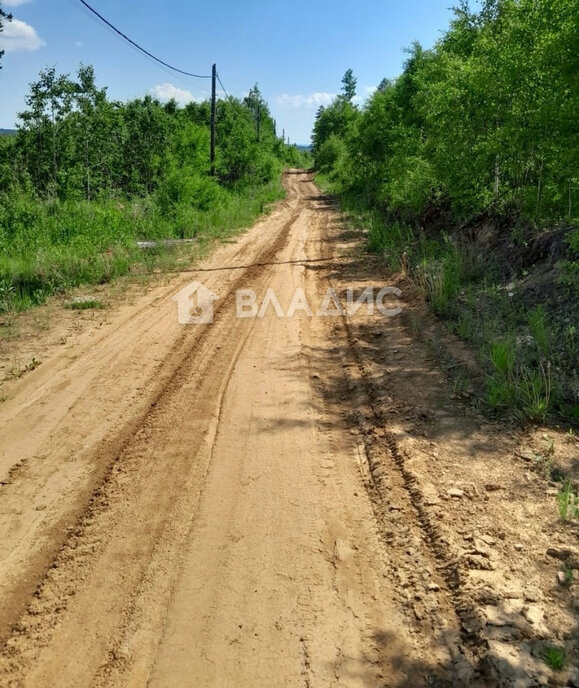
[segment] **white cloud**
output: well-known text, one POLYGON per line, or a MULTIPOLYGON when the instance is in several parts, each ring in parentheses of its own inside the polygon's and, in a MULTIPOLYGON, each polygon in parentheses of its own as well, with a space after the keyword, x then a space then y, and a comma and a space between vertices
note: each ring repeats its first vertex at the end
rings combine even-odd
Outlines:
POLYGON ((77 47, 81 47, 83 44, 83 42, 81 41, 76 41, 74 45, 77 47))
POLYGON ((6 50, 7 52, 21 50, 27 50, 32 51, 47 45, 37 34, 33 27, 22 21, 15 19, 10 22, 5 23, 3 31, 0 34, 0 50, 6 50))
POLYGON ((367 99, 371 97, 376 91, 378 87, 372 86, 365 86, 363 90, 363 94, 356 95, 352 100, 353 103, 357 105, 363 105, 367 99))
POLYGON ((317 108, 322 105, 327 106, 336 98, 336 94, 318 92, 308 95, 295 95, 283 94, 277 98, 277 103, 282 106, 312 110, 317 108))
POLYGON ((172 84, 168 83, 164 83, 153 87, 155 88, 150 89, 150 93, 163 102, 173 99, 180 105, 185 105, 196 100, 190 91, 178 88, 172 84))
POLYGON ((30 1, 28 0, 4 0, 4 5, 10 7, 17 7, 30 1))

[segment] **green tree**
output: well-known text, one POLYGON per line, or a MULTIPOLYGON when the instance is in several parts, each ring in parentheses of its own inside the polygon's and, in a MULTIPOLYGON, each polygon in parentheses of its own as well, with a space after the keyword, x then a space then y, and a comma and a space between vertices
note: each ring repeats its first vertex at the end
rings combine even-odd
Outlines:
POLYGON ((351 116, 338 102, 348 102, 348 72, 344 78, 344 93, 331 105, 317 113, 313 134, 314 158, 327 139, 334 134, 344 141, 349 155, 337 158, 340 179, 352 192, 418 223, 433 202, 445 206, 457 223, 486 210, 524 216, 540 221, 574 216, 577 204, 578 133, 576 116, 579 87, 579 53, 574 19, 579 13, 579 0, 485 0, 475 12, 465 0, 456 8, 448 30, 430 51, 416 44, 411 47, 402 73, 396 80, 384 82, 358 115, 351 116))
POLYGON ((62 162, 67 153, 66 148, 69 141, 62 135, 67 116, 72 112, 75 90, 75 85, 66 74, 57 76, 55 68, 48 68, 40 73, 38 80, 30 85, 30 92, 25 100, 29 109, 19 114, 22 133, 21 140, 28 167, 38 188, 45 192, 57 193, 62 162))
POLYGON ((354 76, 352 69, 348 69, 345 73, 342 79, 342 95, 345 100, 351 102, 356 94, 357 80, 354 76))
POLYGON ((345 160, 345 154, 334 155, 339 150, 345 153, 347 140, 354 135, 360 114, 358 108, 352 104, 351 99, 355 96, 356 81, 352 74, 352 70, 348 70, 344 76, 342 82, 344 86, 343 93, 335 98, 331 104, 325 107, 321 105, 316 114, 312 138, 314 163, 316 167, 328 170, 329 160, 341 161, 345 160), (334 139, 331 144, 325 145, 330 138, 339 139, 341 143, 334 139))
MULTIPOLYGON (((9 154, 7 145, 0 148, 0 192, 9 185, 31 186, 38 197, 54 199, 97 201, 110 198, 152 197, 162 208, 163 213, 174 218, 177 206, 207 208, 219 195, 218 185, 203 178, 208 176, 210 106, 206 103, 192 103, 181 109, 174 100, 163 104, 149 96, 123 103, 108 100, 106 88, 97 86, 94 68, 81 64, 76 75, 58 75, 54 68, 45 69, 30 86, 26 110, 20 114, 19 132, 9 154)), ((218 181, 224 187, 232 188, 238 185, 255 185, 268 182, 280 171, 280 165, 296 159, 297 153, 276 138, 269 108, 256 85, 243 101, 231 98, 217 102, 217 159, 218 181), (257 113, 260 117, 260 137, 256 136, 257 113)))

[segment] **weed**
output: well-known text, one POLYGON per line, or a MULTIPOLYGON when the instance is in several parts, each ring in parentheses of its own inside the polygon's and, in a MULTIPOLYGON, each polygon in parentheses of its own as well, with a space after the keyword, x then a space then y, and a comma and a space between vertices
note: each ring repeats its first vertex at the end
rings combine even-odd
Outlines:
POLYGON ((477 337, 477 328, 472 313, 469 311, 462 311, 459 316, 453 328, 458 337, 465 341, 475 341, 477 337))
POLYGON ((566 660, 566 654, 564 648, 553 646, 547 646, 542 653, 542 658, 547 665, 552 669, 556 671, 560 671, 564 668, 566 660))
POLYGON ((514 370, 515 360, 515 349, 513 344, 510 340, 491 342, 488 352, 488 355, 493 371, 489 376, 487 384, 489 404, 495 409, 504 408, 513 408, 516 404, 516 390, 514 370))
POLYGON ((6 312, 10 310, 10 305, 13 299, 15 294, 15 290, 12 284, 10 284, 4 281, 0 281, 0 312, 6 312))
POLYGON ((77 310, 100 309, 106 308, 106 304, 100 300, 92 299, 85 299, 81 300, 76 300, 66 304, 66 308, 77 310))
POLYGON ((534 370, 526 368, 521 368, 520 374, 519 389, 521 397, 522 416, 533 421, 543 421, 550 407, 551 391, 551 366, 549 361, 545 365, 541 362, 538 369, 534 370))
POLYGON ((490 352, 490 359, 492 364, 498 373, 506 380, 510 382, 513 378, 515 359, 515 348, 512 341, 506 340, 491 343, 490 352))
POLYGON ((416 273, 416 281, 424 297, 430 302, 435 313, 442 316, 450 316, 456 311, 456 300, 462 288, 462 276, 463 270, 460 253, 454 247, 450 246, 439 260, 424 259, 416 273))
POLYGON ((546 313, 543 305, 540 304, 528 314, 528 322, 534 341, 538 348, 541 355, 546 358, 549 356, 551 347, 551 331, 548 325, 546 313))
POLYGON ((567 326, 563 332, 564 354, 567 359, 571 361, 576 361, 579 356, 577 329, 575 326, 567 326))
POLYGON ((41 330, 48 330, 50 325, 48 317, 34 317, 34 322, 37 328, 41 330))
POLYGON ((550 407, 551 395, 551 366, 549 360, 545 363, 541 362, 537 367, 531 367, 523 364, 517 360, 517 348, 512 340, 493 341, 488 349, 488 356, 493 372, 488 376, 487 387, 487 400, 493 409, 510 409, 521 418, 536 421, 543 421, 550 407))
POLYGON ((551 475, 553 471, 553 464, 552 459, 550 456, 533 452, 532 451, 531 457, 535 464, 536 470, 547 480, 551 479, 551 475))
POLYGON ((41 365, 41 361, 37 360, 34 356, 30 362, 26 365, 23 372, 28 372, 34 370, 41 365))
POLYGON ((575 492, 573 484, 568 478, 563 485, 557 496, 557 503, 560 517, 564 520, 571 518, 574 519, 579 519, 579 498, 575 492))
POLYGON ((548 434, 547 433, 543 434, 543 440, 544 440, 546 444, 545 448, 546 454, 550 456, 554 454, 555 448, 555 443, 554 439, 548 434))
POLYGON ((19 329, 17 321, 13 318, 8 319, 3 319, 0 323, 0 339, 8 340, 17 338, 19 335, 19 329))
POLYGON ((461 375, 458 375, 453 378, 452 382, 452 386, 453 394, 460 396, 464 396, 469 384, 467 378, 461 375))

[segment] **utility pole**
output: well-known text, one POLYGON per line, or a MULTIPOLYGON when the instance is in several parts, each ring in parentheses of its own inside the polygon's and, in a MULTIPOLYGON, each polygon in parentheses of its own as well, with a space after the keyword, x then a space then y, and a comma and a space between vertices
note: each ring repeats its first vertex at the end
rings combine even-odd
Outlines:
POLYGON ((211 106, 211 116, 210 125, 211 129, 210 144, 210 160, 211 170, 210 172, 211 176, 215 176, 215 142, 216 112, 216 64, 213 64, 212 69, 212 83, 211 106))
POLYGON ((257 108, 257 142, 261 141, 260 140, 260 135, 261 115, 261 105, 262 104, 258 103, 257 108))

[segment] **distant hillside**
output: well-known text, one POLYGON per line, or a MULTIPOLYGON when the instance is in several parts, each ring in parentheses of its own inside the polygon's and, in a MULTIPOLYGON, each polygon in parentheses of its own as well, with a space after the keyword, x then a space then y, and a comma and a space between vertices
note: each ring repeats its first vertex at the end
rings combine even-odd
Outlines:
POLYGON ((11 136, 16 135, 17 131, 18 130, 12 129, 8 129, 0 128, 0 135, 9 136, 11 136))

